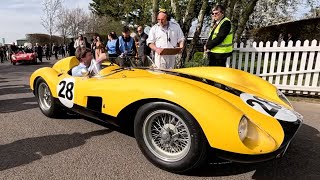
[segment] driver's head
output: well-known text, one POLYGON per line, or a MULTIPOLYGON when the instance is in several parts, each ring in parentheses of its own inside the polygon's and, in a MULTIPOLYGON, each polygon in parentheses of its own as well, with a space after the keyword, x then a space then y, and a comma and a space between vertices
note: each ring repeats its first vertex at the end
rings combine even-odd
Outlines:
POLYGON ((77 59, 81 62, 88 67, 89 65, 90 67, 91 61, 93 58, 92 54, 91 49, 83 47, 79 47, 76 49, 76 53, 75 54, 77 59))
POLYGON ((131 34, 129 27, 128 26, 124 26, 122 32, 123 37, 126 38, 130 37, 130 32, 131 34))

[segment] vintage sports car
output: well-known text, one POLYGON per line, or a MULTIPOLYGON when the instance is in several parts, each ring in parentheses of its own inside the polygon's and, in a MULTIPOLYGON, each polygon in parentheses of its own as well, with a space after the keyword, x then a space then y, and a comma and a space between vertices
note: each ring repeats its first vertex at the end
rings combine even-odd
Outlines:
POLYGON ((254 75, 236 69, 219 67, 200 67, 166 70, 153 68, 127 67, 120 67, 113 63, 104 62, 98 76, 89 76, 87 72, 83 72, 84 77, 74 77, 70 75, 71 69, 80 63, 75 57, 68 57, 57 62, 52 68, 46 67, 38 69, 31 75, 30 86, 36 96, 42 113, 49 117, 54 117, 62 114, 67 109, 92 118, 132 128, 138 145, 147 159, 157 166, 171 172, 182 173, 192 170, 204 163, 209 152, 214 152, 215 156, 236 162, 257 162, 282 157, 302 123, 302 116, 296 112, 284 94, 268 82, 254 75))
POLYGON ((15 65, 17 64, 15 63, 21 63, 23 62, 32 63, 36 64, 37 62, 37 58, 36 53, 32 52, 31 53, 27 53, 22 51, 20 51, 16 53, 11 56, 12 58, 12 64, 15 65))

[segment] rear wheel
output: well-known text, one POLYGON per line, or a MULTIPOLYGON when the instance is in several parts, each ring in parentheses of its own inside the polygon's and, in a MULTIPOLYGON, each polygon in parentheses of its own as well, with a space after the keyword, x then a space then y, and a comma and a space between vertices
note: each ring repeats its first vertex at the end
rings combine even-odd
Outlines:
POLYGON ((53 97, 49 87, 47 83, 41 78, 36 81, 35 92, 36 97, 40 108, 43 114, 50 118, 57 117, 61 116, 63 112, 60 106, 55 102, 55 98, 53 97))
POLYGON ((16 62, 12 62, 13 65, 16 65, 16 62))
POLYGON ((187 111, 180 107, 166 102, 153 102, 142 106, 138 111, 135 120, 134 130, 136 139, 139 146, 144 155, 154 164, 159 167, 168 171, 179 173, 183 173, 194 169, 204 163, 206 154, 207 141, 200 127, 194 118, 187 111))

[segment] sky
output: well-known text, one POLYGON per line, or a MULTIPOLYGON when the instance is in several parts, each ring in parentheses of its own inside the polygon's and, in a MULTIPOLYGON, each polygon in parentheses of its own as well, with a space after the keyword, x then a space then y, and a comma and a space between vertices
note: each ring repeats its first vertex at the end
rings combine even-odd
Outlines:
MULTIPOLYGON (((47 32, 41 24, 41 17, 43 13, 42 10, 43 5, 42 4, 43 0, 0 0, 0 17, 1 21, 0 32, 0 43, 2 43, 2 38, 5 38, 5 42, 10 44, 18 39, 25 39, 25 34, 32 33, 44 33, 48 34, 47 32)), ((69 8, 75 8, 80 7, 89 12, 89 7, 88 9, 89 4, 93 0, 64 0, 63 6, 69 8)), ((308 8, 303 5, 300 5, 298 10, 295 15, 296 18, 299 19, 303 16, 304 13, 308 12, 308 8)))
MULTIPOLYGON (((41 24, 41 17, 43 14, 42 8, 43 6, 42 4, 43 0, 0 0, 0 17, 1 21, 0 32, 0 43, 2 43, 2 38, 5 38, 5 43, 10 44, 18 39, 25 39, 25 34, 32 33, 48 33, 41 24)), ((89 11, 89 4, 93 0, 64 0, 63 7, 71 8, 75 8, 79 7, 85 10, 89 11)))

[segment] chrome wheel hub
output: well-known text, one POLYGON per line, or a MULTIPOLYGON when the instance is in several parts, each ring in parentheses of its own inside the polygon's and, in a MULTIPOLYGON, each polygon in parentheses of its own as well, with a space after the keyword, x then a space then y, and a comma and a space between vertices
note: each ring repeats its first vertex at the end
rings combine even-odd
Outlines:
POLYGON ((38 96, 40 108, 44 110, 49 110, 51 106, 51 94, 48 86, 43 81, 38 87, 38 96))
POLYGON ((191 145, 191 138, 189 130, 187 126, 183 120, 176 114, 172 112, 165 110, 158 110, 148 115, 144 122, 143 127, 143 137, 146 144, 148 148, 154 155, 163 160, 172 162, 181 160, 183 158, 187 155, 190 149, 191 145))

